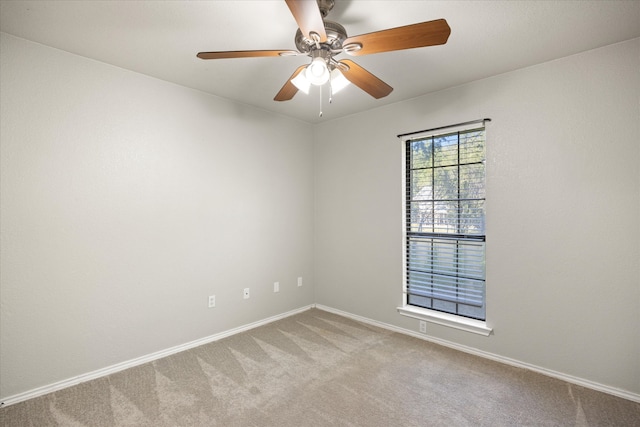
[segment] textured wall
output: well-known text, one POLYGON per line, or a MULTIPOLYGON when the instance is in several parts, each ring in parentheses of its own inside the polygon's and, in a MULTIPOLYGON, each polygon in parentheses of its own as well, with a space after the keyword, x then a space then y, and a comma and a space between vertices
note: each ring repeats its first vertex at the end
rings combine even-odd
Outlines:
POLYGON ((308 305, 313 302, 312 251, 312 148, 308 125, 3 34, 1 40, 1 266, 1 397, 5 397, 63 380, 308 305), (207 295, 217 295, 217 308, 207 309, 207 295), (242 300, 242 288, 251 287, 251 299, 242 300), (305 286, 296 287, 296 277, 304 276, 305 286), (280 281, 280 293, 273 293, 273 281, 280 281))
POLYGON ((495 77, 317 126, 311 126, 2 34, 0 50, 1 247, 0 396, 7 397, 236 327, 315 302, 405 328, 417 329, 417 321, 400 316, 402 268, 401 144, 395 134, 485 117, 494 119, 488 126, 487 231, 488 322, 495 335, 484 337, 429 324, 429 335, 635 393, 640 393, 640 230, 637 220, 640 216, 640 110, 640 40, 635 40, 495 77), (217 294, 218 308, 205 308, 208 294, 217 294), (242 300, 241 289, 251 287, 252 299, 242 300), (272 281, 280 281, 281 293, 271 293, 272 281), (305 287, 296 288, 295 277, 305 276, 305 287), (315 130, 315 149, 306 139, 315 130))
POLYGON ((395 135, 487 117, 494 119, 487 127, 487 321, 495 335, 484 337, 428 323, 431 336, 636 394, 640 393, 640 169, 640 75, 640 39, 634 40, 524 69, 327 123, 316 128, 315 160, 316 198, 316 303, 417 331, 418 321, 400 316, 395 309, 402 303, 402 144, 395 135))

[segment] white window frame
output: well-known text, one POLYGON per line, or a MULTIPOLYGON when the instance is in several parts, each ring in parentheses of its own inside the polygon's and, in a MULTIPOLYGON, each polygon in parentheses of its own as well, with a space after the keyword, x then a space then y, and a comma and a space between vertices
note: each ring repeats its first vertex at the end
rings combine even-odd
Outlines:
MULTIPOLYGON (((483 119, 444 127, 398 135, 401 140, 402 184, 402 228, 403 232, 402 281, 403 285, 402 289, 403 301, 402 306, 396 308, 399 314, 420 320, 485 336, 489 336, 493 330, 487 323, 488 312, 485 315, 485 320, 478 320, 463 316, 421 307, 407 303, 408 296, 407 289, 407 255, 406 202, 406 140, 474 129, 480 127, 479 123, 483 125, 491 119, 483 119)), ((486 125, 485 127, 485 142, 486 140, 486 125)))

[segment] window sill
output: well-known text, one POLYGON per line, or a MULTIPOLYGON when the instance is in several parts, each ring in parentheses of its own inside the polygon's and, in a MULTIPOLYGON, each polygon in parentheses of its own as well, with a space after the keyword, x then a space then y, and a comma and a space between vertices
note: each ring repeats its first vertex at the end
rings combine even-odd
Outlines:
POLYGON ((478 334, 485 336, 489 336, 493 332, 491 328, 487 327, 486 322, 431 310, 410 306, 397 307, 398 312, 402 315, 437 324, 465 331, 478 334))

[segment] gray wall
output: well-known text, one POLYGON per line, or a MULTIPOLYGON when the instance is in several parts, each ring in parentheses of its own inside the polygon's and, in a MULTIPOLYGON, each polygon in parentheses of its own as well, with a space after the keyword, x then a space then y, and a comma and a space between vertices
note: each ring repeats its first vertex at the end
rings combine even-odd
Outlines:
POLYGON ((308 138, 311 126, 111 66, 2 34, 0 47, 1 181, 1 275, 0 394, 3 398, 143 356, 311 304, 313 300, 312 220, 313 216, 312 145, 308 138), (217 295, 217 308, 207 308, 209 294, 217 295), (251 299, 242 300, 242 288, 251 287, 251 299), (280 293, 273 293, 273 281, 280 281, 280 293), (302 288, 296 285, 298 275, 305 279, 302 288))
POLYGON ((395 134, 485 117, 494 119, 488 126, 487 231, 488 324, 495 330, 490 338, 429 324, 429 336, 638 394, 640 390, 640 167, 640 80, 640 40, 634 40, 503 75, 316 126, 316 127, 2 34, 0 41, 0 222, 1 228, 0 255, 0 397, 5 398, 316 303, 416 331, 418 322, 397 314, 402 288, 401 170, 402 148, 395 134), (208 294, 217 294, 218 308, 206 308, 208 294), (243 301, 241 291, 251 286, 252 298, 243 301), (272 293, 272 282, 280 281, 281 293, 272 293), (294 286, 297 276, 304 276, 305 286, 294 286))
POLYGON ((402 304, 402 145, 397 134, 488 117, 494 119, 487 127, 487 324, 495 329, 493 336, 485 337, 428 323, 427 335, 636 394, 640 393, 640 170, 640 39, 636 39, 388 106, 320 125, 316 128, 315 161, 316 244, 315 253, 316 303, 400 327, 418 331, 418 321, 398 315, 395 308, 402 304))

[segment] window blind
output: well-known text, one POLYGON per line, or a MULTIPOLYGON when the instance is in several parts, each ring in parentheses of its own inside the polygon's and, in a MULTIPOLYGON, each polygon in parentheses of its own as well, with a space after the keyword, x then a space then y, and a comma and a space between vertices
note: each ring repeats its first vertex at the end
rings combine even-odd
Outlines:
POLYGON ((483 122, 474 122, 457 129, 446 129, 445 133, 413 135, 405 141, 406 171, 406 299, 407 304, 483 320, 485 316, 485 134, 483 122))

